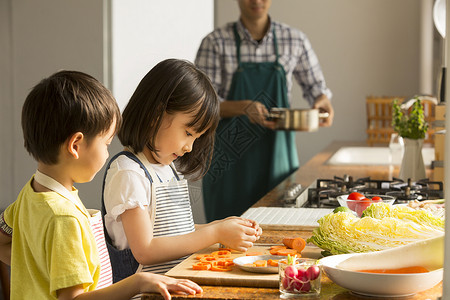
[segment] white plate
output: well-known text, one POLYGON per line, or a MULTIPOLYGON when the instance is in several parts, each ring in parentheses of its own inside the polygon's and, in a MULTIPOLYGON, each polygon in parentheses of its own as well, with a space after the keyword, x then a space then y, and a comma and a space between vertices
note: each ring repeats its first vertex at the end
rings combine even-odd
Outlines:
POLYGON ((355 293, 369 296, 386 297, 401 297, 411 295, 431 288, 443 280, 443 268, 431 271, 427 273, 401 274, 383 274, 359 272, 341 269, 336 267, 340 262, 355 254, 342 254, 325 257, 320 260, 324 271, 331 280, 340 286, 348 289, 355 293))
POLYGON ((246 266, 245 264, 253 263, 258 260, 266 260, 270 259, 275 260, 286 259, 286 256, 264 255, 261 255, 257 256, 242 256, 235 259, 233 261, 239 268, 245 271, 256 273, 278 273, 278 267, 269 266, 267 267, 258 267, 246 266))

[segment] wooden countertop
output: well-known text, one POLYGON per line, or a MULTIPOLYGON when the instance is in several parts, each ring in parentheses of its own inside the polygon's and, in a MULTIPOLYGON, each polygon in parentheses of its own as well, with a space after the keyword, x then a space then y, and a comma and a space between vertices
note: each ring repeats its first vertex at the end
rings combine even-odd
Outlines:
MULTIPOLYGON (((380 180, 387 179, 398 176, 398 167, 393 169, 388 166, 382 166, 340 165, 327 165, 326 162, 339 148, 346 146, 367 146, 365 142, 355 142, 342 141, 331 143, 327 148, 315 156, 279 185, 267 194, 251 207, 279 207, 283 206, 283 195, 286 188, 295 183, 300 183, 304 189, 309 186, 319 178, 327 179, 336 176, 342 177, 345 175, 353 176, 354 179, 369 177, 380 180)), ((276 299, 280 299, 279 289, 211 286, 202 286, 204 292, 200 295, 191 296, 181 295, 172 295, 173 299, 276 299)), ((322 287, 320 299, 328 299, 339 300, 347 299, 351 300, 356 299, 382 299, 373 297, 361 297, 335 284, 324 275, 322 279, 322 287)), ((285 231, 265 230, 261 238, 257 243, 268 244, 280 244, 282 237, 294 236, 300 236, 304 238, 308 238, 313 234, 309 231, 285 231)), ((442 282, 431 289, 410 297, 394 298, 389 299, 412 299, 416 300, 437 299, 442 295, 442 282)), ((146 294, 142 296, 142 300, 159 299, 164 299, 158 294, 146 294)), ((427 168, 427 176, 430 177, 432 171, 427 168)))

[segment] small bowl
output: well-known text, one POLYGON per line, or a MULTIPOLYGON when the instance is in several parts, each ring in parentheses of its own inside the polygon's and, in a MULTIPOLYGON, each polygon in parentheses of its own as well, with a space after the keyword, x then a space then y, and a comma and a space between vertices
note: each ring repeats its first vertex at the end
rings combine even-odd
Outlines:
MULTIPOLYGON (((369 200, 371 201, 363 200, 351 200, 347 199, 349 195, 342 195, 337 197, 338 203, 339 201, 340 206, 346 207, 353 211, 354 213, 360 217, 365 209, 373 203, 381 202, 379 201, 375 201, 369 200)), ((367 195, 364 195, 366 198, 371 199, 376 196, 380 197, 382 202, 392 205, 396 199, 395 197, 387 195, 386 195, 365 194, 367 195)))
POLYGON ((369 273, 353 271, 337 268, 338 264, 349 257, 356 254, 342 254, 325 257, 321 259, 320 262, 325 273, 333 282, 340 286, 350 290, 355 293, 367 296, 372 296, 384 298, 391 297, 402 297, 412 295, 419 292, 424 291, 433 287, 443 280, 443 268, 438 269, 425 273, 395 274, 391 274, 369 273))

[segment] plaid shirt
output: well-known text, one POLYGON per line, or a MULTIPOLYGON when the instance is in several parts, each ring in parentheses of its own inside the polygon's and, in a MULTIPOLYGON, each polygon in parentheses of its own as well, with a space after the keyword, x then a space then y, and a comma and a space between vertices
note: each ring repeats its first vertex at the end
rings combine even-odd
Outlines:
MULTIPOLYGON (((273 41, 273 29, 275 29, 279 56, 279 62, 285 70, 287 78, 288 97, 291 98, 292 80, 292 74, 303 90, 303 96, 312 106, 316 98, 322 94, 327 95, 331 99, 331 91, 327 88, 323 74, 317 58, 306 35, 300 31, 281 23, 271 21, 270 27, 263 39, 259 42, 251 38, 250 34, 241 21, 237 21, 237 27, 241 40, 241 62, 266 62, 275 61, 276 57, 273 41)), ((208 34, 202 41, 194 63, 209 76, 222 102, 225 99, 229 91, 233 74, 237 68, 236 46, 232 22, 208 34)))

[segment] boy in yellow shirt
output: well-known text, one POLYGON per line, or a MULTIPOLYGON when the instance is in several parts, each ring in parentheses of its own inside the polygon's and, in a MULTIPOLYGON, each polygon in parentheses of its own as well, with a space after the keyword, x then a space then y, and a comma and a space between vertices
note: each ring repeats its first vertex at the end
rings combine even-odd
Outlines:
POLYGON ((96 289, 101 276, 99 249, 90 226, 90 215, 77 195, 78 191, 72 186, 76 182, 90 182, 109 156, 108 147, 121 122, 120 111, 112 95, 102 84, 92 77, 84 73, 72 71, 61 71, 43 80, 33 88, 25 101, 22 112, 22 126, 26 150, 38 161, 38 169, 20 193, 16 201, 9 206, 0 216, 0 260, 11 265, 11 299, 128 299, 137 294, 144 292, 160 292, 166 299, 170 299, 170 291, 194 294, 200 292, 201 288, 190 280, 179 280, 164 276, 147 273, 138 273, 115 284, 96 289))

